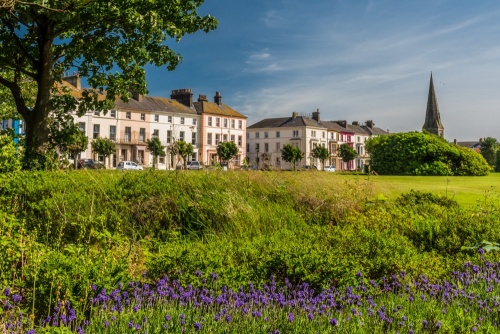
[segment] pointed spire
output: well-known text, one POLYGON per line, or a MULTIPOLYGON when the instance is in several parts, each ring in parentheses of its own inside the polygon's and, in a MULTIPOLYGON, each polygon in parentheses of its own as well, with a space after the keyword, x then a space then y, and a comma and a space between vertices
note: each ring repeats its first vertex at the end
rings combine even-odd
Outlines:
POLYGON ((436 95, 433 82, 433 77, 431 72, 429 89, 425 122, 422 129, 439 136, 444 136, 444 128, 441 122, 439 109, 436 95))

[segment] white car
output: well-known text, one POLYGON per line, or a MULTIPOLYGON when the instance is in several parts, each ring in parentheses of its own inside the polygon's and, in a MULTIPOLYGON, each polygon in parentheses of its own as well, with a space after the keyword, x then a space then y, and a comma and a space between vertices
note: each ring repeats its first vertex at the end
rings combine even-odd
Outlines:
POLYGON ((118 170, 143 170, 143 166, 139 165, 136 163, 132 161, 123 161, 119 163, 116 168, 118 170))
POLYGON ((324 169, 324 171, 333 172, 337 171, 336 170, 334 166, 325 166, 324 169))

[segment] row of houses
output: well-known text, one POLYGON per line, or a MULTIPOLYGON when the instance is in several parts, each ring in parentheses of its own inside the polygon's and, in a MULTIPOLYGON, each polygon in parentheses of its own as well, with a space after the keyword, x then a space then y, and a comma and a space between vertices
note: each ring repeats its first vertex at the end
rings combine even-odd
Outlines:
MULTIPOLYGON (((281 159, 281 149, 286 143, 299 147, 304 154, 304 158, 298 165, 315 165, 321 168, 321 162, 312 157, 312 151, 318 144, 328 148, 331 154, 327 164, 342 170, 362 169, 369 159, 365 146, 366 139, 388 132, 374 126, 373 121, 367 121, 363 124, 356 122, 349 124, 345 121, 321 121, 319 109, 310 115, 300 115, 294 111, 291 117, 265 119, 247 127, 247 117, 223 103, 221 94, 217 91, 210 102, 205 95, 200 95, 195 102, 190 88, 172 90, 170 98, 154 97, 133 93, 131 98, 126 102, 119 98, 116 99, 114 108, 106 113, 88 112, 84 116, 73 115, 75 121, 86 134, 90 141, 99 137, 112 139, 116 145, 116 152, 105 161, 104 157, 94 155, 89 144, 88 149, 80 154, 79 159, 91 158, 99 160, 109 167, 115 167, 119 161, 131 160, 147 166, 152 166, 153 155, 146 149, 146 140, 157 136, 165 147, 166 157, 160 157, 158 168, 163 169, 173 169, 182 162, 178 156, 170 153, 170 145, 181 139, 192 144, 195 150, 189 160, 201 162, 207 166, 218 162, 217 149, 219 142, 233 141, 240 149, 232 164, 239 167, 246 158, 249 164, 262 168, 291 169, 290 165, 281 159), (339 158, 338 149, 343 143, 354 147, 358 154, 356 160, 346 163, 339 158)), ((75 97, 81 96, 82 89, 79 75, 74 75, 63 78, 63 83, 75 97)), ((2 128, 11 127, 10 123, 3 121, 2 128)), ((22 120, 20 124, 15 124, 16 128, 22 128, 22 120)))

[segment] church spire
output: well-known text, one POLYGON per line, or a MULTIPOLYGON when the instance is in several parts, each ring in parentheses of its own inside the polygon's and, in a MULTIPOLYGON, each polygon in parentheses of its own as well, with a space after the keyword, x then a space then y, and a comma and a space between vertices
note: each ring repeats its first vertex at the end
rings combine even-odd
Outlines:
POLYGON ((429 91, 428 95, 427 108, 426 113, 425 122, 422 129, 429 132, 442 137, 444 136, 444 128, 441 122, 439 109, 436 95, 433 82, 432 71, 431 73, 429 91))

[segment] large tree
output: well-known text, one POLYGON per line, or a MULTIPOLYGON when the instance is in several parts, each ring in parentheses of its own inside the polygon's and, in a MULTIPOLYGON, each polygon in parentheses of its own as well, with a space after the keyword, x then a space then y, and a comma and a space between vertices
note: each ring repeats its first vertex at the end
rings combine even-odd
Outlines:
POLYGON ((153 155, 153 170, 158 164, 158 158, 159 156, 163 157, 166 156, 165 147, 157 136, 153 136, 153 138, 149 139, 147 139, 146 146, 147 150, 153 155))
POLYGON ((492 167, 496 165, 496 157, 499 144, 496 138, 488 137, 483 139, 480 142, 480 152, 481 154, 485 159, 488 163, 492 167))
POLYGON ((392 175, 468 175, 487 175, 490 168, 484 158, 478 153, 471 149, 458 146, 449 143, 441 137, 429 133, 411 132, 409 133, 397 133, 389 135, 379 136, 371 139, 366 142, 366 148, 370 155, 370 161, 371 169, 375 171, 379 174, 392 175))
POLYGON ((292 167, 292 171, 293 169, 295 172, 296 166, 296 162, 302 160, 304 156, 304 153, 297 147, 291 144, 288 144, 284 145, 281 151, 283 160, 290 163, 292 167))
POLYGON ((187 169, 187 160, 189 156, 193 154, 194 150, 194 149, 193 145, 182 140, 178 140, 176 143, 177 149, 178 154, 182 157, 184 169, 187 169))
POLYGON ((230 141, 226 141, 228 142, 219 142, 219 143, 217 147, 217 153, 221 161, 227 163, 232 159, 237 156, 239 150, 237 146, 234 142, 230 141))
POLYGON ((312 156, 320 160, 322 164, 322 170, 324 170, 325 166, 325 161, 329 158, 330 154, 327 148, 323 146, 319 145, 312 150, 312 156))
POLYGON ((181 56, 164 43, 168 40, 179 41, 185 35, 201 30, 207 32, 216 28, 217 20, 209 15, 199 16, 197 10, 205 0, 106 1, 92 0, 0 0, 0 84, 9 90, 17 110, 26 123, 26 160, 43 158, 42 151, 48 140, 48 117, 55 104, 67 110, 77 110, 80 116, 88 110, 106 111, 111 108, 117 96, 127 99, 133 91, 143 94, 147 92, 144 65, 151 64, 173 70, 181 60, 181 56), (71 97, 70 91, 60 84, 67 71, 76 72, 79 76, 88 78, 88 84, 95 90, 84 90, 81 96, 71 97), (26 80, 36 82, 36 100, 30 102, 22 87, 26 80), (105 90, 107 94, 98 94, 105 90))
POLYGON ((349 162, 353 160, 357 157, 357 153, 355 149, 351 146, 347 144, 341 144, 339 150, 339 155, 343 161, 344 162, 348 164, 349 162))
POLYGON ((116 149, 116 147, 115 142, 111 140, 112 139, 99 137, 94 140, 91 142, 92 152, 96 153, 96 154, 104 156, 104 163, 106 163, 106 159, 110 156, 115 153, 116 149))

